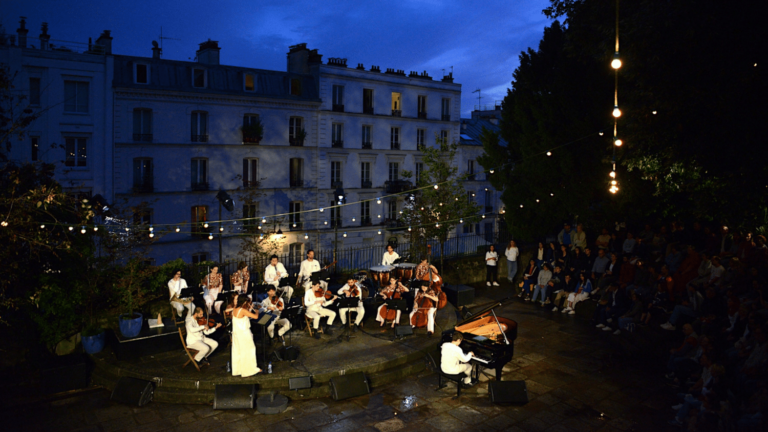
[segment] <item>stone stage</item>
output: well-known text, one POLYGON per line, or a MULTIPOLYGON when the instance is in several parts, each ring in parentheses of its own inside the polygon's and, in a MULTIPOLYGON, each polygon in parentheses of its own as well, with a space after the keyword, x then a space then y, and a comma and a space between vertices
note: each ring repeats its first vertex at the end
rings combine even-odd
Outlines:
MULTIPOLYGON (((301 353, 296 361, 278 361, 272 356, 273 373, 267 375, 259 340, 256 341, 259 365, 263 372, 248 378, 234 377, 225 370, 230 359, 231 347, 221 344, 210 358, 211 366, 201 366, 201 373, 191 364, 181 368, 188 358, 177 335, 172 342, 176 348, 166 352, 127 360, 118 360, 113 351, 108 347, 92 357, 94 361, 93 384, 112 390, 121 376, 129 376, 156 382, 154 397, 157 402, 210 404, 214 398, 214 389, 217 384, 255 384, 260 395, 276 390, 294 399, 326 397, 330 395, 329 381, 332 377, 361 371, 365 373, 372 388, 383 386, 408 376, 417 374, 425 369, 424 354, 437 350, 442 331, 453 328, 458 320, 456 310, 450 303, 437 312, 435 334, 428 338, 425 329, 415 329, 414 334, 393 342, 394 332, 389 326, 379 327, 373 316, 366 316, 361 329, 348 341, 340 339, 342 332, 338 318, 332 336, 323 335, 320 340, 313 339, 306 330, 293 329, 285 335, 286 343, 298 347, 301 353), (296 391, 289 391, 289 378, 308 376, 312 377, 312 388, 296 391)), ((275 343, 267 351, 268 355, 283 345, 275 343)), ((406 325, 408 316, 404 314, 400 322, 406 325)), ((251 331, 259 332, 258 326, 253 325, 251 331)))

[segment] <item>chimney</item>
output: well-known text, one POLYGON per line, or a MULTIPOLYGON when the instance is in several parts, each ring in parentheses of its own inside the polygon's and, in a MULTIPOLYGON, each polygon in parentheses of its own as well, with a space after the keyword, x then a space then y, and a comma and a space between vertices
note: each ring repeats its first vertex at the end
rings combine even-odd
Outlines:
POLYGON ((48 23, 43 22, 41 28, 42 32, 39 37, 40 43, 40 49, 43 50, 47 50, 49 49, 49 45, 50 35, 49 36, 47 32, 48 30, 48 23))
POLYGON ((26 48, 27 44, 27 34, 29 30, 25 28, 26 21, 26 17, 21 16, 20 19, 20 26, 17 30, 19 45, 20 48, 26 48))
POLYGON ((204 64, 216 65, 220 64, 220 49, 217 41, 212 41, 209 39, 205 42, 199 44, 199 48, 200 47, 196 53, 197 54, 198 62, 204 64))
POLYGON ((153 59, 160 59, 161 57, 161 53, 162 49, 158 46, 158 42, 153 40, 152 43, 153 47, 152 49, 153 55, 153 59))
POLYGON ((102 46, 105 54, 110 55, 112 54, 112 39, 110 30, 104 30, 97 40, 96 39, 96 44, 102 46))
POLYGON ((291 73, 308 74, 309 72, 309 61, 310 51, 307 47, 307 43, 303 43, 295 45, 289 47, 289 52, 287 55, 287 72, 291 73))

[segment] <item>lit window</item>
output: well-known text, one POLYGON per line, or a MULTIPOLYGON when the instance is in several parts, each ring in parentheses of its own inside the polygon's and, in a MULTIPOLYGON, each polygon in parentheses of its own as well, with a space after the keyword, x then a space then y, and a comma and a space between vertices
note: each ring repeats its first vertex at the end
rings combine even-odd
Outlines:
POLYGON ((72 167, 83 167, 87 166, 87 138, 65 138, 65 166, 72 167))

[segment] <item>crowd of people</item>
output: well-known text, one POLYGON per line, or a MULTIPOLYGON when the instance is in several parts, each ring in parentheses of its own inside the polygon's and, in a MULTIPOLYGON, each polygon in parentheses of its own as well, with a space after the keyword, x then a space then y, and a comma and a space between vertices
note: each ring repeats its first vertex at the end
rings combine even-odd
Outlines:
MULTIPOLYGON (((695 429, 698 421, 740 431, 766 430, 768 409, 768 345, 765 340, 768 329, 768 249, 765 236, 729 230, 726 226, 712 227, 695 222, 690 229, 680 222, 654 228, 649 224, 635 231, 617 223, 613 229, 604 228, 590 241, 582 225, 565 224, 556 241, 539 243, 529 262, 523 264, 518 297, 558 312, 574 315, 579 302, 595 301, 592 322, 597 329, 617 335, 634 332, 641 328, 675 340, 666 363, 666 376, 680 400, 673 408, 675 416, 669 421, 673 425, 695 429)), ((519 255, 513 242, 507 248, 515 258, 519 255)), ((515 280, 510 270, 509 281, 515 280)))

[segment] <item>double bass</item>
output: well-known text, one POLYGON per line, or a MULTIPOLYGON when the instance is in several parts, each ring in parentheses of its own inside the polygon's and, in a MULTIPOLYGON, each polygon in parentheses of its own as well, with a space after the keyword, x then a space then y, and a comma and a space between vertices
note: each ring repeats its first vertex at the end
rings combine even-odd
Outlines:
MULTIPOLYGON (((428 272, 420 280, 431 282, 429 288, 434 291, 438 298, 437 307, 438 311, 443 308, 447 305, 447 296, 442 290, 443 279, 439 274, 435 273, 433 274, 431 265, 428 260, 428 272)), ((427 245, 428 251, 428 256, 431 256, 431 245, 427 245)))

